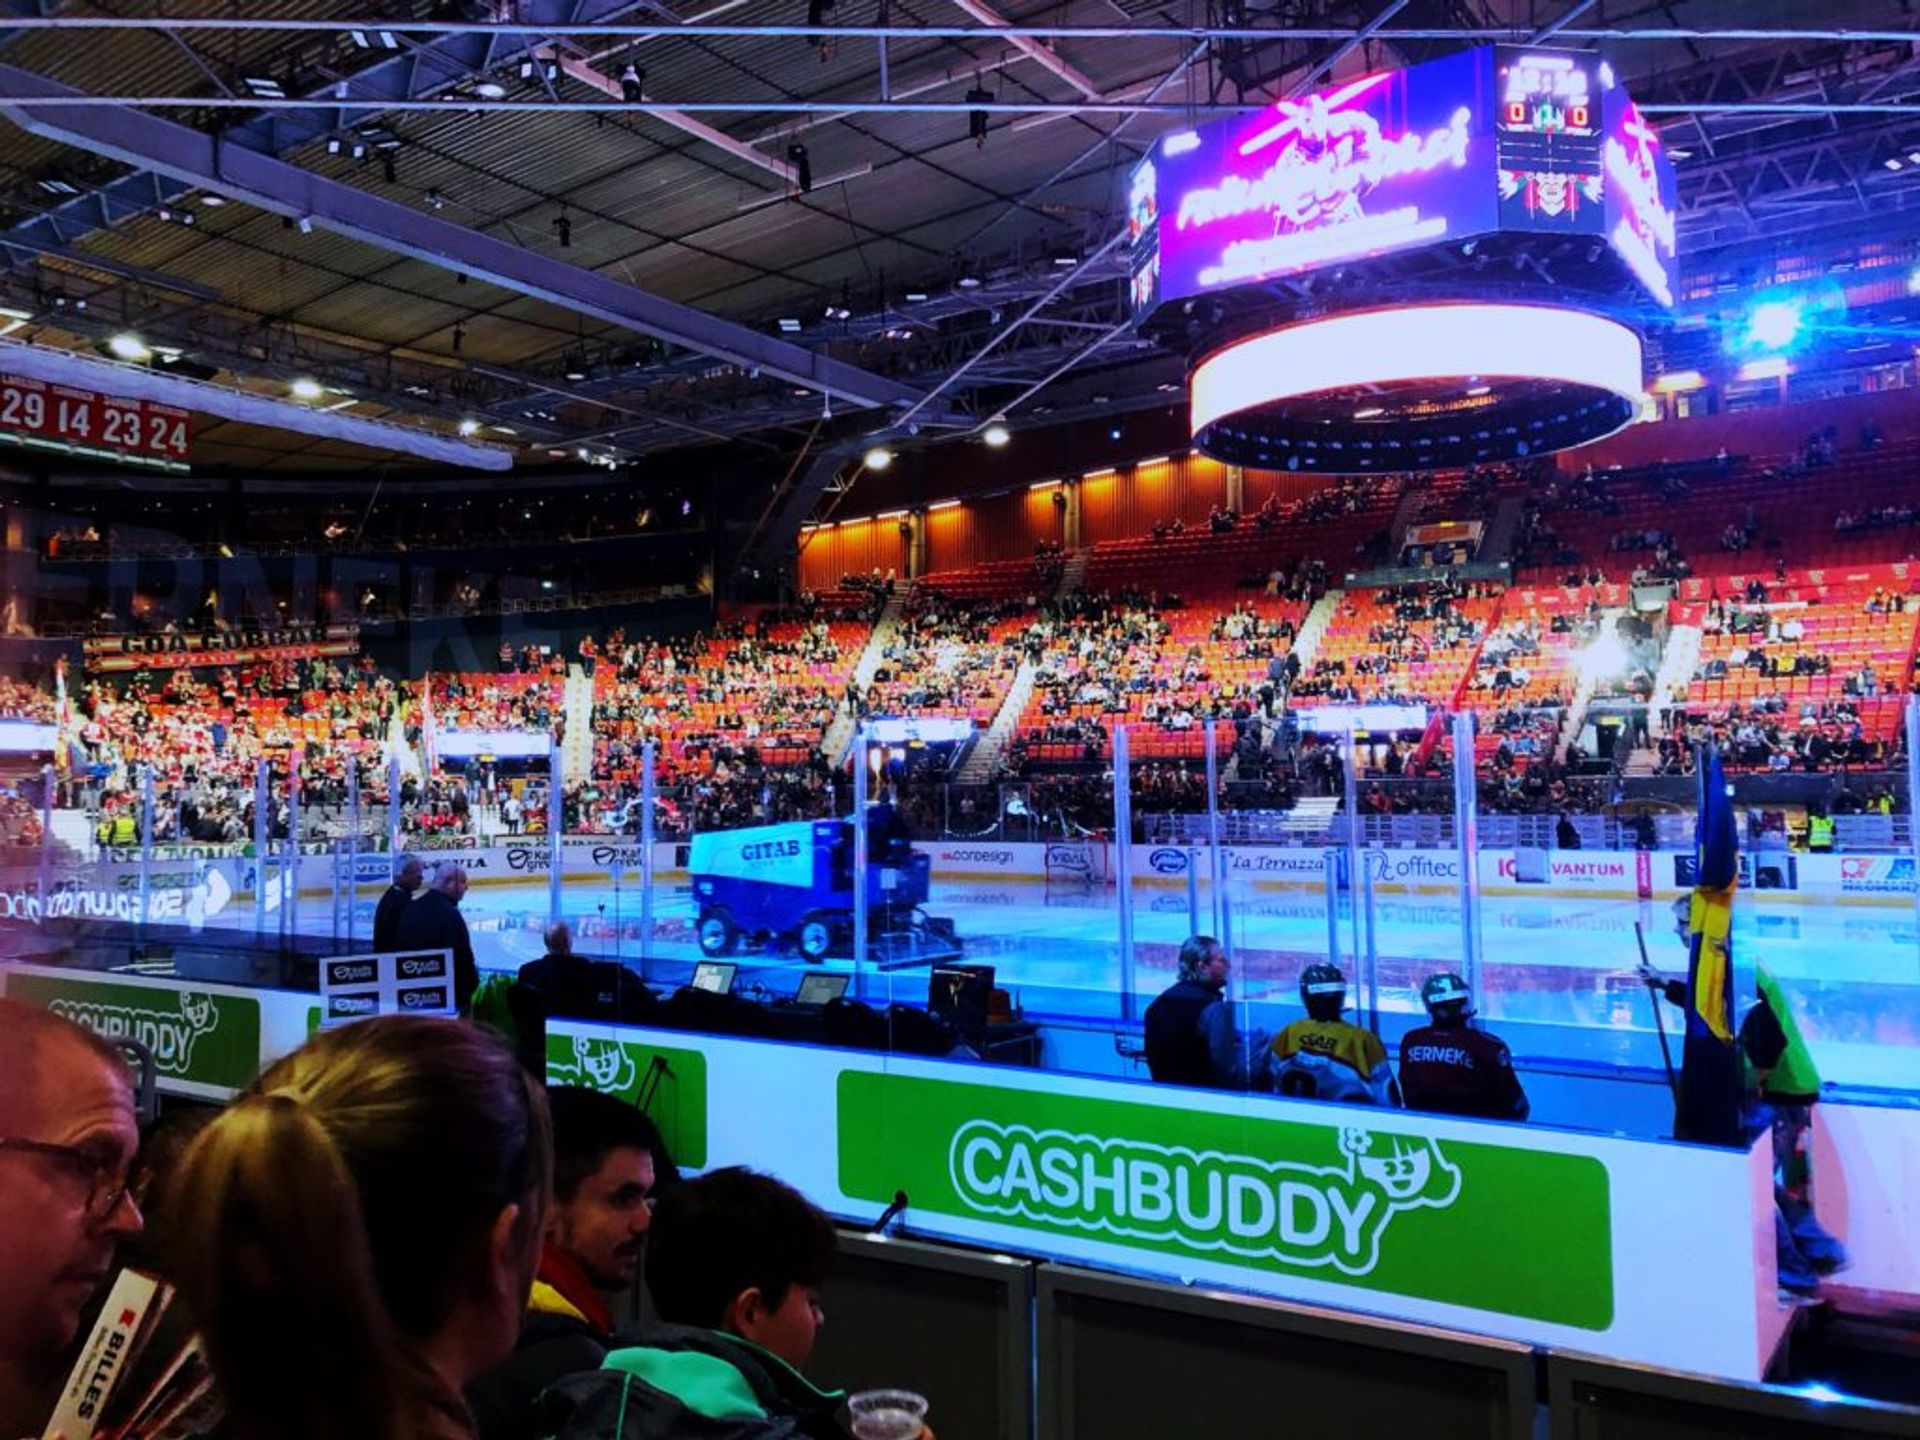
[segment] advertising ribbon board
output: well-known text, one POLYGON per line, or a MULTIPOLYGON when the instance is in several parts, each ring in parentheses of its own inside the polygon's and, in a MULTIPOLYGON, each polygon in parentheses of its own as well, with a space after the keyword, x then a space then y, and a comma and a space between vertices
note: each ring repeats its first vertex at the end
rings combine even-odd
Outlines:
POLYGON ((1165 1256, 1221 1261, 1593 1331, 1606 1331, 1614 1317, 1609 1177, 1605 1165, 1592 1157, 1431 1138, 1382 1113, 1378 1122, 1307 1124, 917 1077, 845 1070, 838 1079, 839 1186, 851 1198, 883 1204, 904 1187, 916 1212, 998 1221, 1046 1235, 1089 1237, 1165 1256))
POLYGON ((254 1080, 261 1058, 261 1016, 259 1000, 226 987, 196 989, 176 983, 97 978, 77 973, 57 975, 17 970, 7 978, 7 995, 61 1014, 108 1038, 127 1037, 152 1050, 161 1088, 184 1093, 219 1097, 254 1080))

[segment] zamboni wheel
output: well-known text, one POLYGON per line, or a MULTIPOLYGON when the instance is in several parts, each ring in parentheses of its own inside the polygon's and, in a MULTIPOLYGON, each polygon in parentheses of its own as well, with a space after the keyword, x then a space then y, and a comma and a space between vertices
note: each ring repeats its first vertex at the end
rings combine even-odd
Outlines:
POLYGON ((795 943, 801 957, 810 963, 821 963, 829 954, 833 946, 839 922, 831 912, 817 910, 806 913, 795 932, 795 943))
POLYGON ((725 908, 715 907, 701 910, 697 922, 697 941, 700 951, 709 958, 730 954, 738 944, 740 931, 731 914, 725 908))

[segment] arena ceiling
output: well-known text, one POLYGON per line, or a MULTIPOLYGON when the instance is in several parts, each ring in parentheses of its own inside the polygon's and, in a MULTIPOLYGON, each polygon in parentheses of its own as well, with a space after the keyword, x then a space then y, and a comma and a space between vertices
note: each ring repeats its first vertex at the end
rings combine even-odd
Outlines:
MULTIPOLYGON (((782 466, 805 441, 913 426, 923 437, 966 434, 1003 412, 1015 423, 1168 400, 1180 365, 1126 326, 1119 179, 1160 131, 1218 107, 1262 102, 1337 77, 1500 39, 1601 48, 1679 159, 1687 263, 1824 233, 1894 235, 1920 215, 1920 63, 1906 0, 1359 0, 252 0, 246 5, 0 0, 0 246, 0 326, 14 340, 90 353, 120 330, 178 351, 182 370, 278 399, 302 376, 325 386, 317 404, 511 446, 522 464, 578 453, 621 458, 730 439, 782 466)), ((203 424, 197 459, 249 472, 366 466, 370 450, 231 420, 203 424)))

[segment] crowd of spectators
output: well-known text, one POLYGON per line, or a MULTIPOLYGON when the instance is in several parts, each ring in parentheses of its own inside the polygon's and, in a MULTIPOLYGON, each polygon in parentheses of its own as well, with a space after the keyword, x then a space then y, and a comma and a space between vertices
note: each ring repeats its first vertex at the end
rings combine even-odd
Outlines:
POLYGON ((55 695, 44 687, 10 677, 0 677, 0 720, 25 721, 38 724, 56 723, 57 715, 55 695))

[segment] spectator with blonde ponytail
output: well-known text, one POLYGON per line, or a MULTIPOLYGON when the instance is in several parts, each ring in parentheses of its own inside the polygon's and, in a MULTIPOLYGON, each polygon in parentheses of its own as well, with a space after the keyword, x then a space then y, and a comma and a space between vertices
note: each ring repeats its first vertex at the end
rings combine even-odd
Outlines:
POLYGON ((389 1016, 322 1033, 270 1069, 192 1144, 170 1194, 178 1288, 204 1338, 227 1409, 228 1429, 238 1440, 464 1440, 473 1433, 460 1391, 513 1349, 537 1261, 550 1183, 551 1151, 545 1100, 507 1050, 479 1029, 453 1021, 389 1016))

